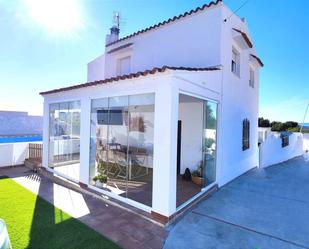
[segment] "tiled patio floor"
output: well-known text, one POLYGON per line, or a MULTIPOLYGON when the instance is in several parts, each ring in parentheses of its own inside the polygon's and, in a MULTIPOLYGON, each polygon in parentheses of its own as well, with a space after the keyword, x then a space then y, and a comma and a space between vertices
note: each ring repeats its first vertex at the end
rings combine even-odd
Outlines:
POLYGON ((69 214, 112 240, 124 248, 133 249, 146 248, 162 248, 167 235, 163 226, 144 217, 135 212, 117 205, 112 205, 111 202, 100 199, 84 193, 75 191, 54 183, 47 178, 32 172, 24 167, 13 167, 9 168, 0 168, 0 175, 5 175, 11 177, 17 182, 69 214))

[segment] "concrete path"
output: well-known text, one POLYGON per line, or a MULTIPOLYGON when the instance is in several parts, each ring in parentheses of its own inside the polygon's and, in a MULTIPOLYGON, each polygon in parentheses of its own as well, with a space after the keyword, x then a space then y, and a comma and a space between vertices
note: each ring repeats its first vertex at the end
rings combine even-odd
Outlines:
POLYGON ((164 246, 165 249, 198 248, 208 249, 213 248, 226 249, 296 249, 309 248, 309 161, 301 157, 264 169, 251 171, 233 181, 222 188, 211 197, 201 203, 170 229, 171 230, 164 246))
POLYGON ((113 205, 109 202, 68 188, 55 183, 39 174, 35 174, 25 167, 12 167, 8 168, 0 168, 0 175, 5 175, 9 177, 32 192, 40 196, 57 207, 86 224, 106 237, 112 240, 125 249, 156 249, 162 248, 167 234, 164 227, 158 225, 129 210, 118 205, 113 205))

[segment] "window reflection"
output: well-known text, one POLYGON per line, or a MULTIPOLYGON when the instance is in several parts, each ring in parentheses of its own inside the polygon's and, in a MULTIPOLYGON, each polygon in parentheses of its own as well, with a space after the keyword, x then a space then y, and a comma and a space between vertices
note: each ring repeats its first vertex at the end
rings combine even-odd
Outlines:
POLYGON ((79 180, 79 171, 80 149, 80 101, 75 101, 73 102, 67 102, 51 104, 49 107, 49 167, 53 168, 63 174, 76 180, 79 180))
POLYGON ((146 94, 142 95, 138 95, 92 100, 91 121, 90 167, 90 182, 99 187, 118 195, 129 198, 149 206, 152 206, 152 196, 153 140, 154 104, 154 94, 146 94), (98 178, 107 178, 107 181, 103 181, 103 185, 99 182, 98 178))
POLYGON ((203 154, 204 172, 205 184, 206 186, 214 182, 215 182, 216 178, 216 161, 215 163, 216 157, 216 137, 217 115, 217 104, 213 102, 209 101, 205 101, 204 104, 204 129, 203 154))

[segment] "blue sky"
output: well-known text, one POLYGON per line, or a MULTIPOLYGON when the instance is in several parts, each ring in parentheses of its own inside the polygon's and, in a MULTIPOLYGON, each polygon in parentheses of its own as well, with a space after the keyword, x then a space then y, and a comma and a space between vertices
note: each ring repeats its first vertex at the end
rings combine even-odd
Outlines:
MULTIPOLYGON (((111 25, 112 16, 114 11, 119 11, 123 18, 121 30, 121 37, 208 2, 199 0, 187 1, 171 0, 167 1, 161 0, 69 0, 63 1, 57 0, 48 0, 44 5, 38 4, 37 0, 0 0, 0 109, 27 111, 31 114, 42 114, 42 105, 43 99, 37 94, 41 91, 84 82, 86 81, 86 63, 104 52, 104 41, 111 25), (64 1, 73 14, 59 11, 59 6, 63 6, 64 1), (59 28, 59 22, 65 23, 59 28)), ((292 1, 272 0, 250 0, 237 14, 242 17, 246 17, 256 49, 265 66, 261 71, 260 88, 260 116, 274 120, 290 120, 301 121, 309 96, 309 1, 305 0, 292 1)), ((245 0, 225 0, 224 2, 233 10, 237 9, 245 0)))

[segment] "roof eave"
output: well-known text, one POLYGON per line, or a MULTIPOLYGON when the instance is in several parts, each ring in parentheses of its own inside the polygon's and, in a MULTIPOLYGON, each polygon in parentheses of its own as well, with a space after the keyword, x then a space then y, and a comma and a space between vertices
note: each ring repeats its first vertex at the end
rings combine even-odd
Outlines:
POLYGON ((39 93, 43 96, 47 95, 52 94, 69 91, 73 90, 80 89, 87 87, 97 86, 120 81, 124 80, 133 79, 140 78, 138 77, 153 75, 157 73, 162 73, 170 70, 171 71, 191 71, 189 72, 198 71, 216 71, 221 69, 217 67, 198 68, 188 67, 180 67, 166 66, 167 65, 160 67, 156 67, 150 70, 146 70, 141 72, 133 73, 126 75, 118 76, 102 80, 76 85, 71 86, 52 90, 39 93))

